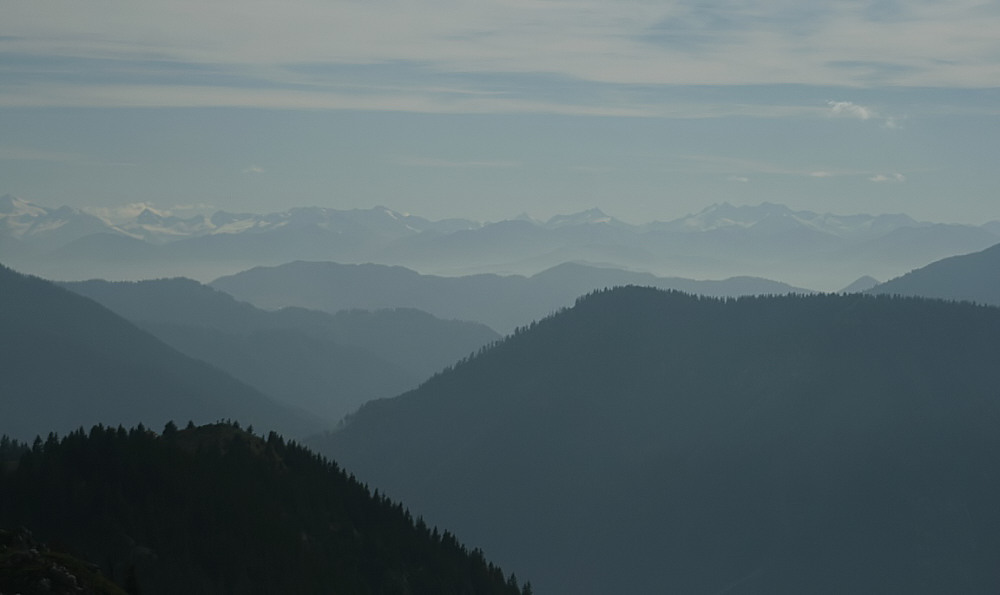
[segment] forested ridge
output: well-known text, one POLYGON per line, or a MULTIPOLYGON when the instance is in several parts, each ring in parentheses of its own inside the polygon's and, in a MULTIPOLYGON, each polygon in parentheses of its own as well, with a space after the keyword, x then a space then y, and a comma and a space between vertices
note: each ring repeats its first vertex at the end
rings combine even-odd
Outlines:
POLYGON ((31 527, 35 536, 96 564, 105 575, 136 593, 171 593, 522 594, 532 589, 485 560, 481 550, 468 550, 449 532, 429 527, 400 505, 370 490, 330 462, 273 432, 261 438, 229 422, 178 430, 171 422, 159 435, 140 425, 129 430, 99 426, 37 441, 30 449, 6 439, 2 444, 3 465, 0 470, 0 527, 31 527))
POLYGON ((364 405, 340 430, 309 444, 427 517, 482 544, 499 563, 522 569, 539 589, 549 593, 673 592, 682 593, 996 593, 1000 587, 995 561, 1000 555, 1000 477, 996 464, 1000 454, 1000 309, 925 299, 845 295, 778 296, 716 299, 628 286, 587 295, 573 307, 527 327, 403 395, 364 405), (461 485, 463 490, 440 490, 441 485, 461 485))

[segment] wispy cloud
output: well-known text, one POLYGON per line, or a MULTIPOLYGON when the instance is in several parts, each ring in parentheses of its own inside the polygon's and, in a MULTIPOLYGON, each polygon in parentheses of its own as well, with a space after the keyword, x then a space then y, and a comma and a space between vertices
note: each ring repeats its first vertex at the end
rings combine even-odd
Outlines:
POLYGON ((870 108, 853 103, 849 101, 827 101, 830 107, 833 115, 838 116, 843 116, 865 120, 875 117, 876 113, 870 108))
POLYGON ((0 160, 25 161, 50 161, 54 162, 65 161, 75 161, 83 159, 82 155, 75 153, 42 150, 36 149, 13 146, 0 146, 0 160))
POLYGON ((256 165, 252 165, 243 169, 242 172, 244 174, 261 174, 265 172, 264 168, 256 165))
POLYGON ((751 175, 809 175, 809 173, 798 169, 763 160, 711 155, 684 155, 679 157, 689 165, 685 166, 685 171, 719 175, 726 175, 730 180, 742 181, 737 178, 747 178, 751 175))
MULTIPOLYGON (((292 109, 381 109, 445 112, 532 111, 608 115, 608 101, 580 101, 581 93, 560 91, 566 82, 612 86, 623 93, 616 105, 622 114, 668 116, 663 100, 645 103, 629 95, 633 87, 667 89, 679 85, 807 85, 864 88, 893 86, 990 88, 1000 86, 1000 11, 976 0, 901 4, 889 11, 831 0, 802 4, 757 0, 702 3, 685 0, 656 3, 643 0, 484 0, 473 3, 450 0, 364 2, 307 0, 272 3, 257 0, 177 1, 147 4, 122 3, 115 0, 10 2, 0 23, 1 105, 77 104, 104 106, 240 105, 292 109), (496 77, 493 85, 477 81, 450 90, 440 76, 468 77, 471 73, 496 77), (392 65, 407 66, 413 78, 400 86, 392 65), (351 94, 347 85, 366 86, 366 98, 351 94), (477 102, 458 100, 458 94, 481 96, 477 102), (515 79, 524 76, 538 77, 529 85, 515 79)), ((865 106, 839 101, 830 106, 846 116, 865 119, 865 106)), ((886 127, 899 122, 882 115, 886 127)))
POLYGON ((388 91, 381 87, 350 86, 347 90, 338 86, 281 88, 263 87, 232 87, 212 85, 169 85, 141 84, 78 85, 63 83, 45 83, 0 91, 0 108, 41 107, 96 107, 158 108, 217 107, 257 108, 292 110, 349 110, 468 114, 547 114, 577 116, 696 119, 731 117, 788 118, 821 116, 824 110, 815 106, 749 104, 736 102, 682 101, 655 103, 646 98, 632 99, 628 93, 619 93, 620 102, 604 101, 599 93, 565 98, 544 97, 534 98, 521 95, 469 92, 419 86, 405 88, 400 86, 388 91))
POLYGON ((519 162, 499 160, 451 160, 434 158, 414 157, 406 157, 399 160, 399 164, 410 166, 419 167, 442 168, 510 168, 519 166, 519 162))
POLYGON ((610 166, 588 165, 574 165, 567 167, 570 171, 593 174, 606 174, 614 171, 614 168, 610 166))
POLYGON ((876 120, 881 122, 883 127, 891 129, 897 129, 901 128, 900 118, 895 116, 888 116, 881 114, 872 107, 865 106, 849 101, 835 101, 831 100, 826 103, 829 107, 831 116, 842 117, 864 120, 876 120))
POLYGON ((902 128, 901 118, 893 116, 886 117, 882 125, 886 128, 891 129, 898 129, 902 128))
POLYGON ((821 168, 810 169, 786 166, 778 163, 763 160, 704 155, 687 155, 680 158, 692 165, 684 171, 716 175, 724 175, 731 181, 748 181, 755 175, 785 176, 822 179, 841 178, 866 179, 873 182, 905 182, 906 176, 898 172, 890 173, 859 169, 821 168))
POLYGON ((871 182, 880 183, 891 182, 898 183, 903 182, 907 179, 903 174, 896 172, 897 173, 884 174, 882 173, 876 174, 868 178, 871 182))

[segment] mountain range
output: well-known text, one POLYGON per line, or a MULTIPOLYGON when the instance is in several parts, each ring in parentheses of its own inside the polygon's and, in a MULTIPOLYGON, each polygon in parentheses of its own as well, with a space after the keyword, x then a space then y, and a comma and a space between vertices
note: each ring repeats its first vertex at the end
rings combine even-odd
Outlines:
POLYGON ((278 401, 309 412, 330 427, 369 399, 393 396, 414 387, 438 371, 500 337, 482 324, 440 319, 415 309, 342 310, 334 314, 297 308, 265 311, 190 279, 177 278, 131 282, 86 281, 61 283, 63 287, 100 303, 186 355, 210 363, 278 401))
POLYGON ((63 433, 95 424, 162 424, 169 420, 207 422, 234 418, 263 430, 272 429, 297 438, 322 430, 325 426, 302 411, 276 402, 257 390, 210 365, 184 355, 95 302, 36 277, 24 275, 0 265, 0 433, 23 440, 54 432, 63 433))
POLYGON ((951 257, 937 261, 868 289, 869 293, 928 297, 1000 306, 1000 243, 979 252, 951 257))
POLYGON ((1000 454, 997 348, 1000 309, 926 299, 834 294, 717 299, 627 286, 590 294, 568 309, 529 326, 401 396, 367 403, 340 429, 309 443, 369 484, 407 503, 415 513, 450 527, 490 551, 496 560, 526 573, 540 593, 996 593, 1000 588, 995 562, 1000 556, 1000 475, 995 467, 1000 454))
POLYGON ((401 265, 423 272, 450 276, 475 273, 532 274, 569 261, 701 279, 747 275, 775 279, 818 290, 837 290, 864 274, 886 279, 944 257, 980 250, 1000 241, 1000 221, 977 226, 919 222, 905 215, 843 215, 821 214, 769 203, 754 206, 712 205, 700 212, 673 220, 635 225, 616 220, 597 209, 537 221, 526 215, 492 224, 461 219, 434 221, 384 208, 345 210, 313 207, 268 214, 231 213, 225 212, 182 218, 148 208, 129 217, 112 221, 71 207, 49 208, 9 195, 0 197, 0 244, 7 263, 50 279, 77 280, 98 277, 116 280, 184 276, 204 281, 252 267, 304 260, 401 265))
POLYGON ((679 278, 662 278, 649 274, 570 263, 562 264, 532 276, 483 274, 452 277, 424 275, 403 267, 369 264, 357 265, 326 262, 294 262, 274 267, 258 267, 213 281, 210 286, 267 310, 295 306, 334 313, 351 308, 415 308, 429 312, 441 318, 476 321, 505 334, 572 304, 576 298, 593 290, 623 285, 642 285, 721 297, 757 294, 779 294, 808 291, 781 283, 756 278, 742 277, 716 281, 701 281, 679 278))

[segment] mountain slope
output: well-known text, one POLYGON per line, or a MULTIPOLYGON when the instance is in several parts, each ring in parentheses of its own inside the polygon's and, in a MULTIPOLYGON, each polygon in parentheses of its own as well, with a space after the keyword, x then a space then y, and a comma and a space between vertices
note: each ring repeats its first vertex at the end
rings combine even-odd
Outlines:
POLYGON ((124 595, 128 592, 123 590, 103 576, 92 563, 85 562, 64 552, 50 549, 45 544, 36 542, 30 531, 22 527, 12 531, 0 529, 0 593, 17 593, 24 594, 45 593, 49 595, 72 595, 83 593, 90 595, 124 595))
POLYGON ((424 312, 411 309, 385 309, 373 311, 338 311, 334 314, 294 307, 273 311, 261 310, 248 303, 238 301, 226 293, 189 279, 178 278, 130 282, 112 282, 97 280, 63 283, 62 286, 95 300, 124 317, 141 325, 164 325, 207 328, 238 335, 264 331, 284 331, 305 333, 315 338, 366 351, 423 379, 499 336, 483 325, 470 322, 438 319, 424 312))
POLYGON ((169 419, 207 421, 229 418, 299 436, 323 427, 295 411, 274 402, 255 390, 203 362, 186 357, 96 303, 43 280, 19 274, 0 265, 0 432, 25 440, 52 431, 63 432, 94 423, 120 424, 160 424, 169 419))
POLYGON ((579 296, 594 290, 617 285, 638 284, 689 291, 717 296, 730 296, 759 293, 775 294, 802 291, 788 285, 763 279, 735 278, 718 281, 697 281, 689 279, 656 277, 650 274, 567 263, 526 278, 521 276, 477 275, 446 277, 420 274, 410 269, 371 264, 349 265, 327 262, 295 262, 275 267, 259 267, 212 281, 211 286, 264 308, 298 306, 332 312, 352 308, 380 308, 401 307, 416 308, 446 319, 472 320, 483 323, 504 334, 571 304, 579 296))
POLYGON ((161 437, 139 426, 130 430, 98 427, 39 443, 10 470, 0 469, 0 524, 31 527, 40 540, 56 540, 90 560, 98 560, 105 574, 125 584, 131 593, 162 594, 384 593, 517 595, 529 593, 484 559, 481 550, 468 551, 447 531, 442 534, 411 517, 400 505, 377 495, 332 464, 273 433, 265 439, 226 424, 179 429, 168 423, 161 437))
POLYGON ((879 284, 879 280, 867 275, 859 278, 850 284, 840 290, 840 293, 861 293, 869 290, 879 284))
POLYGON ((568 310, 540 322, 406 394, 366 405, 341 429, 313 443, 366 482, 408 502, 412 510, 454 528, 488 549, 498 560, 528 572, 539 591, 551 593, 671 592, 682 593, 992 593, 1000 589, 994 561, 1000 554, 1000 479, 995 463, 1000 456, 1000 372, 997 367, 1000 310, 924 300, 848 295, 796 296, 718 300, 632 287, 591 294, 568 310))
POLYGON ((334 314, 295 308, 267 312, 189 279, 164 279, 136 282, 91 281, 64 283, 60 285, 94 300, 130 320, 183 353, 215 365, 279 401, 309 411, 332 425, 367 400, 395 395, 414 387, 437 371, 500 337, 482 324, 445 321, 415 310, 345 311, 334 314))
POLYGON ((429 376, 418 376, 370 353, 304 332, 289 330, 262 330, 241 334, 233 334, 202 327, 160 324, 142 325, 152 334, 180 352, 211 364, 260 391, 277 402, 304 411, 326 427, 333 427, 346 415, 372 399, 394 396, 414 387, 429 376))
POLYGON ((977 302, 983 304, 1000 305, 1000 243, 982 251, 943 259, 876 286, 868 293, 881 294, 921 296, 953 300, 977 302))

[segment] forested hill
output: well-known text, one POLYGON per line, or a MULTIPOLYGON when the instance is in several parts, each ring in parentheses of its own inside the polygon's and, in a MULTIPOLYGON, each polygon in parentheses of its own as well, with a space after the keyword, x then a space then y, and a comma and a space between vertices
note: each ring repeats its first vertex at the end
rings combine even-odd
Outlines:
POLYGON ((97 564, 104 575, 142 594, 297 593, 401 594, 527 594, 532 589, 485 560, 480 550, 469 551, 449 532, 442 533, 413 518, 402 506, 372 492, 331 463, 273 433, 263 439, 230 423, 178 429, 169 423, 160 436, 139 426, 130 430, 99 427, 36 443, 14 466, 0 466, 0 527, 31 526, 36 539, 53 543, 97 564))
POLYGON ((404 395, 367 404, 343 428, 314 444, 363 480, 488 549, 495 560, 529 574, 538 590, 551 593, 1000 593, 996 562, 1000 557, 1000 366, 1000 309, 911 298, 833 295, 716 299, 631 287, 590 294, 571 308, 527 328, 404 395))
POLYGON ((49 548, 46 544, 36 542, 28 529, 21 527, 15 530, 0 529, 0 593, 28 595, 124 595, 135 592, 136 583, 127 581, 131 590, 124 590, 109 580, 91 563, 79 559, 62 551, 49 548))

